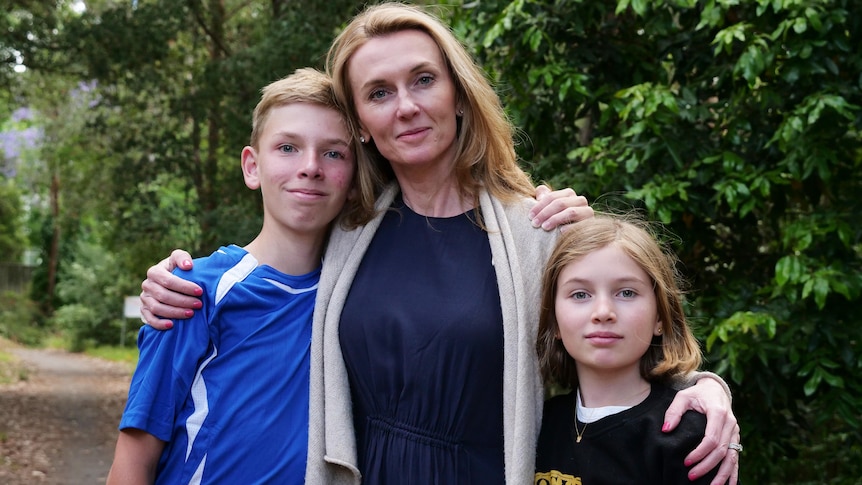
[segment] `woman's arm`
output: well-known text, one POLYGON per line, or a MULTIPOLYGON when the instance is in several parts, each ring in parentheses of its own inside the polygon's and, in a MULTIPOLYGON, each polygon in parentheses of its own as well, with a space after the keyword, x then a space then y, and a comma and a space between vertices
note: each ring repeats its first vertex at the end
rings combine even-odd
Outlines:
MULTIPOLYGON (((198 297, 203 293, 199 286, 171 273, 175 269, 190 270, 193 265, 191 255, 185 250, 175 249, 170 256, 148 269, 146 278, 141 284, 142 292, 140 296, 142 321, 157 330, 165 330, 173 327, 172 319, 176 320, 190 318, 195 310, 201 308, 201 302, 198 297)), ((551 191, 547 186, 541 185, 536 190, 537 203, 531 210, 529 215, 535 227, 541 227, 546 230, 552 230, 559 226, 585 219, 593 216, 593 209, 589 206, 585 197, 578 195, 570 188, 555 191, 551 191)))
POLYGON ((571 187, 555 191, 544 185, 539 185, 536 190, 536 204, 530 211, 529 215, 534 227, 540 227, 548 231, 558 228, 557 227, 593 217, 594 213, 586 198, 577 194, 571 187))
POLYGON ((666 412, 662 432, 668 432, 678 425, 683 414, 688 410, 693 410, 706 415, 707 421, 704 439, 685 459, 686 466, 694 465, 689 472, 689 478, 694 479, 702 476, 720 464, 717 474, 711 483, 713 485, 721 485, 729 481, 730 485, 736 485, 738 477, 738 451, 728 449, 728 443, 739 443, 740 433, 737 421, 731 409, 731 402, 727 386, 713 373, 699 373, 697 382, 689 388, 679 391, 666 412))

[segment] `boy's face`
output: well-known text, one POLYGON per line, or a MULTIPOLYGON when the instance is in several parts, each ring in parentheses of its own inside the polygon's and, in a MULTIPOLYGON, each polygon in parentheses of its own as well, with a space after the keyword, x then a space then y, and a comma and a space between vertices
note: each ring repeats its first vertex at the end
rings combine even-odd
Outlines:
POLYGON ((304 235, 312 235, 325 231, 341 210, 352 186, 355 164, 348 132, 339 112, 319 105, 307 103, 293 103, 272 109, 261 134, 258 148, 245 147, 242 153, 242 164, 246 185, 253 189, 261 188, 264 203, 265 225, 270 221, 293 233, 304 235))

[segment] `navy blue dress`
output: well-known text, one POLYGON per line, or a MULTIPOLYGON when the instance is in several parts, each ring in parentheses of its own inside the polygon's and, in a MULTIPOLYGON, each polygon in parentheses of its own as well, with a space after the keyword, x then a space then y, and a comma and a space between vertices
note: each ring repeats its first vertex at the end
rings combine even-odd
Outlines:
POLYGON ((398 198, 386 214, 359 267, 341 315, 339 337, 351 387, 360 469, 365 484, 394 485, 477 483, 502 484, 504 479, 502 396, 503 382, 503 328, 499 295, 487 234, 472 222, 472 211, 452 218, 431 218, 415 214, 398 198))

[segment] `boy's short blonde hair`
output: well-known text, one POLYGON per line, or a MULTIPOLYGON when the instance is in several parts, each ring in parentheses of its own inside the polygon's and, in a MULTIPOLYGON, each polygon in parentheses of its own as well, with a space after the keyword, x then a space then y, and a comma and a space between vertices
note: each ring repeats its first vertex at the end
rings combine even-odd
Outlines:
POLYGON ((262 96, 253 113, 250 145, 257 150, 260 138, 271 111, 275 108, 294 103, 306 103, 318 105, 339 112, 344 119, 344 113, 336 102, 333 89, 333 84, 329 76, 313 68, 302 68, 296 70, 293 74, 271 83, 262 89, 262 96))

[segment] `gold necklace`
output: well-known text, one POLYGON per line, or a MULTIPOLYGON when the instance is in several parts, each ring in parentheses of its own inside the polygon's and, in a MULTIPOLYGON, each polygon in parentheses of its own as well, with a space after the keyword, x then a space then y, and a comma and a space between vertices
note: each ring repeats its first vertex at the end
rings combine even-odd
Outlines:
POLYGON ((575 404, 573 407, 573 420, 576 436, 576 443, 580 443, 583 437, 583 433, 584 433, 588 424, 586 421, 582 430, 578 430, 578 414, 577 412, 580 398, 579 393, 576 393, 575 400, 575 404))
MULTIPOLYGON (((578 388, 575 397, 575 403, 573 407, 573 421, 575 432, 575 442, 580 443, 582 439, 586 429, 589 422, 585 420, 583 429, 578 430, 578 408, 580 405, 581 396, 578 388)), ((651 387, 647 387, 647 388, 643 390, 638 392, 638 395, 650 392, 651 387)), ((589 417, 584 419, 592 419, 592 412, 589 417)))

